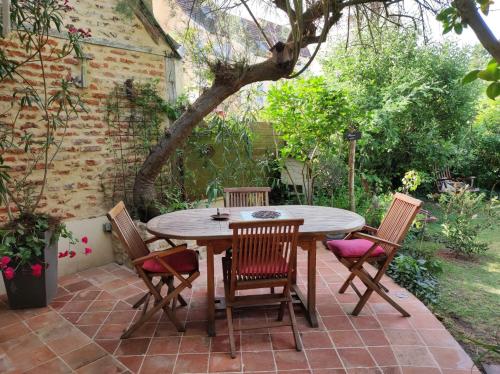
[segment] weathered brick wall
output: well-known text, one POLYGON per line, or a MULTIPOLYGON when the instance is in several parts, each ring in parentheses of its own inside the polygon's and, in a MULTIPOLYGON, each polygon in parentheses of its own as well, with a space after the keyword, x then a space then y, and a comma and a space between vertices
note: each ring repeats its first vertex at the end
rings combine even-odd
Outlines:
MULTIPOLYGON (((113 11, 116 1, 100 2, 80 0, 72 3, 76 10, 67 14, 67 22, 79 27, 89 27, 92 31, 92 38, 85 43, 84 52, 93 56, 92 60, 88 61, 87 71, 88 87, 79 89, 88 111, 71 120, 59 153, 51 167, 45 195, 42 202, 43 210, 66 219, 75 218, 85 218, 103 215, 110 206, 104 199, 101 177, 106 169, 113 166, 107 143, 106 99, 116 84, 123 84, 125 80, 132 78, 137 82, 158 79, 160 92, 166 93, 166 62, 165 55, 172 51, 162 38, 157 44, 151 37, 138 19, 127 19, 113 11)), ((46 75, 51 86, 56 86, 61 79, 69 74, 79 76, 81 61, 73 57, 66 57, 62 63, 47 64, 46 75)), ((25 108, 17 120, 18 137, 23 129, 28 129, 36 135, 43 134, 42 113, 35 108, 25 108)), ((12 122, 16 109, 8 111, 12 102, 12 94, 17 86, 11 81, 3 81, 0 87, 0 113, 8 112, 0 120, 3 125, 12 122)), ((14 178, 21 176, 26 167, 27 155, 17 149, 7 149, 4 154, 5 163, 12 168, 12 174, 14 178)), ((20 60, 26 56, 13 32, 7 39, 0 39, 0 47, 12 58, 20 60)), ((28 64, 22 69, 37 88, 41 86, 41 67, 37 64, 28 64)), ((52 45, 61 45, 64 41, 57 36, 49 40, 52 45)), ((33 180, 41 180, 43 170, 34 170, 33 180)), ((6 220, 6 207, 0 207, 0 222, 6 220)))

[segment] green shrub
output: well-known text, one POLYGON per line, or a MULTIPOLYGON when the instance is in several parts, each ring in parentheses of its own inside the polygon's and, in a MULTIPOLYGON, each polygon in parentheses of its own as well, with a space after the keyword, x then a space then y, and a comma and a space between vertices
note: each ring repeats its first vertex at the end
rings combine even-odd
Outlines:
POLYGON ((439 199, 439 203, 443 211, 442 233, 448 248, 458 255, 465 255, 469 256, 485 252, 488 248, 488 244, 478 240, 479 233, 488 227, 495 218, 493 207, 494 202, 484 202, 484 194, 475 194, 466 190, 462 190, 457 193, 446 193, 441 195, 439 199))
POLYGON ((389 267, 387 273, 397 283, 411 292, 426 304, 433 304, 437 302, 438 296, 438 281, 435 275, 442 271, 441 265, 438 260, 431 259, 415 258, 408 254, 400 253, 394 258, 389 267))

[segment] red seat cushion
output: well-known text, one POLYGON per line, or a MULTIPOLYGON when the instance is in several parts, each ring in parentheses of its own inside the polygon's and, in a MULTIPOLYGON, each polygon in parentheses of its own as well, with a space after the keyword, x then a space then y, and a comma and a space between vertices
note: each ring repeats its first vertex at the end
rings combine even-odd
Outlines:
MULTIPOLYGON (((332 240, 327 242, 328 248, 340 257, 350 258, 354 258, 361 257, 366 253, 373 244, 373 242, 365 239, 354 239, 350 240, 332 240)), ((369 257, 376 257, 385 254, 384 249, 380 246, 377 245, 369 257)))
MULTIPOLYGON (((187 249, 176 253, 162 258, 166 263, 179 273, 190 273, 198 270, 198 259, 196 251, 187 249)), ((157 273, 162 273, 169 272, 158 260, 154 259, 150 259, 143 263, 142 268, 147 271, 157 273)))
POLYGON ((276 263, 272 264, 261 264, 259 263, 255 264, 251 264, 244 266, 239 269, 239 274, 243 276, 271 276, 273 275, 286 276, 288 271, 288 267, 285 258, 279 258, 276 263))

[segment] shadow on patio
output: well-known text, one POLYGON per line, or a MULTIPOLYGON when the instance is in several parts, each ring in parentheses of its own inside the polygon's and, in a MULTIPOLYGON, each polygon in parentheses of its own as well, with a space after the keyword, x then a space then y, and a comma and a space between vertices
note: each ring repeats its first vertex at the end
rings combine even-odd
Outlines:
MULTIPOLYGON (((319 317, 319 328, 310 328, 304 316, 297 310, 298 321, 304 348, 302 352, 295 351, 293 338, 289 328, 240 332, 237 341, 238 356, 231 360, 224 314, 218 314, 216 324, 218 336, 214 338, 207 337, 205 320, 206 297, 204 273, 191 290, 182 294, 189 304, 178 311, 179 318, 186 321, 186 334, 178 333, 168 320, 159 314, 154 323, 147 323, 129 339, 120 341, 119 337, 124 329, 140 313, 130 307, 143 291, 143 282, 127 269, 114 264, 88 270, 60 279, 59 297, 47 308, 32 310, 9 311, 3 298, 0 307, 0 372, 5 373, 106 373, 129 372, 154 373, 258 372, 325 373, 478 373, 470 358, 427 308, 412 295, 386 278, 384 282, 392 294, 413 315, 409 318, 401 317, 392 307, 376 296, 372 297, 360 316, 356 317, 348 315, 358 300, 354 293, 338 294, 338 289, 348 272, 322 245, 318 244, 317 306, 319 317)), ((238 322, 247 324, 258 319, 276 317, 276 311, 254 310, 238 315, 238 322)), ((306 253, 299 250, 298 268, 300 285, 306 273, 306 253)), ((221 279, 217 277, 217 294, 223 294, 221 279)), ((200 265, 203 273, 207 265, 203 259, 200 265)))

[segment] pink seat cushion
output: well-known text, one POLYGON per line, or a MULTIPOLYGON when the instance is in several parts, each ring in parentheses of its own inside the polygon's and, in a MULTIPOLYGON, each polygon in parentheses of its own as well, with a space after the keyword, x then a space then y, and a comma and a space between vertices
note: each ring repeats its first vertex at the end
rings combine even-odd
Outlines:
MULTIPOLYGON (((193 250, 187 250, 181 251, 176 253, 162 258, 166 263, 179 273, 190 273, 198 270, 198 262, 197 253, 193 250)), ((169 272, 158 260, 154 259, 150 259, 143 263, 142 268, 147 271, 157 273, 162 273, 169 272)))
POLYGON ((285 258, 279 258, 276 263, 272 264, 261 264, 259 263, 255 264, 251 264, 241 267, 239 270, 240 275, 247 276, 274 276, 272 275, 286 276, 288 271, 288 267, 285 258))
MULTIPOLYGON (((332 240, 327 242, 328 248, 340 257, 351 258, 362 257, 374 243, 370 241, 365 239, 353 239, 351 240, 332 240)), ((376 257, 385 254, 385 253, 382 247, 377 245, 369 257, 376 257)))

